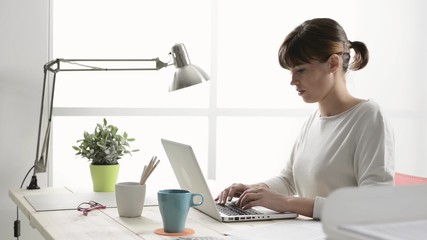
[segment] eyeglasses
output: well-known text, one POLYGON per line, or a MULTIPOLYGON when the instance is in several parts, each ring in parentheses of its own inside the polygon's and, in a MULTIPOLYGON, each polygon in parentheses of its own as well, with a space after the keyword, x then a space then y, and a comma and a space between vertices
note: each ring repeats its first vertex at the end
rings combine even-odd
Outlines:
POLYGON ((77 210, 83 213, 83 215, 87 216, 88 213, 93 210, 98 209, 105 209, 106 207, 106 206, 94 201, 90 201, 88 202, 84 202, 78 205, 77 210))

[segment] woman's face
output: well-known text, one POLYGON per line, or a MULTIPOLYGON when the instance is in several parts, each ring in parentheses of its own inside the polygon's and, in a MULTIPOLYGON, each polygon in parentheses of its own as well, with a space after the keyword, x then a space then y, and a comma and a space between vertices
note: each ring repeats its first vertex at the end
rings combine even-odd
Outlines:
POLYGON ((291 69, 292 78, 291 85, 295 86, 299 96, 301 96, 305 102, 310 103, 320 102, 321 101, 328 97, 328 96, 334 88, 335 81, 331 72, 329 61, 322 63, 318 61, 311 61, 310 63, 299 65, 291 69))

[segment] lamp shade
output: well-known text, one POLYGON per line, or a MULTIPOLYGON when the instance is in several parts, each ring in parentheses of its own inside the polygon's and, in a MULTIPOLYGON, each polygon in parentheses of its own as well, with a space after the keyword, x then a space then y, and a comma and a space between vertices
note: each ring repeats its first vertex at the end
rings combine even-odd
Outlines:
POLYGON ((170 86, 169 91, 173 91, 188 87, 197 84, 210 80, 209 79, 208 75, 200 68, 192 64, 191 63, 184 45, 182 44, 175 44, 172 48, 172 54, 174 62, 176 69, 172 83, 170 86))

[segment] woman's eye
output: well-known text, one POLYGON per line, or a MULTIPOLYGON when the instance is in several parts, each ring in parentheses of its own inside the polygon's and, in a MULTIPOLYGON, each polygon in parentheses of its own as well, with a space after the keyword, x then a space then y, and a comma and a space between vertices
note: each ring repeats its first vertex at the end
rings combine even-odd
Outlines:
POLYGON ((306 70, 306 68, 299 66, 301 67, 296 67, 291 70, 291 74, 301 74, 305 72, 306 70))
POLYGON ((294 70, 294 73, 299 73, 300 74, 304 72, 306 70, 303 68, 298 69, 294 70))

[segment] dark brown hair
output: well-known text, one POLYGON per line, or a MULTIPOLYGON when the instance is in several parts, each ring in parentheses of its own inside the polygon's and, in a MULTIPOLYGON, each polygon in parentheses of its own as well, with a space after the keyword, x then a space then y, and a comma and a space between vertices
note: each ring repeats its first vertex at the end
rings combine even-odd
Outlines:
POLYGON ((354 49, 354 54, 353 61, 350 66, 350 70, 357 70, 361 69, 367 65, 369 58, 369 53, 366 45, 362 42, 356 41, 352 42, 348 40, 345 32, 341 25, 332 19, 326 18, 316 18, 304 22, 287 35, 279 50, 279 62, 282 67, 289 70, 295 66, 307 63, 313 60, 324 62, 333 54, 338 54, 342 56, 343 60, 343 68, 345 73, 349 67, 350 57, 350 49, 354 49))

